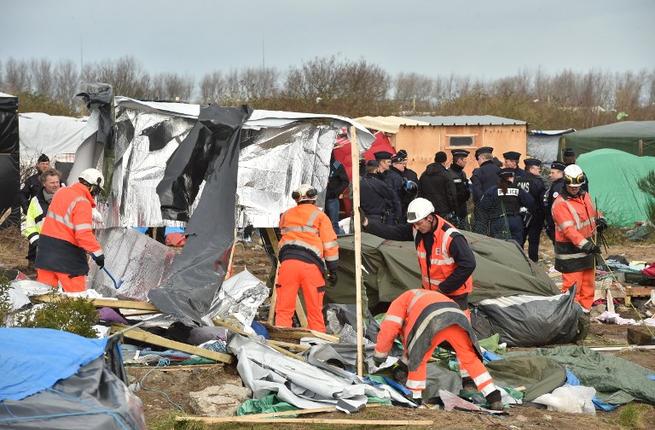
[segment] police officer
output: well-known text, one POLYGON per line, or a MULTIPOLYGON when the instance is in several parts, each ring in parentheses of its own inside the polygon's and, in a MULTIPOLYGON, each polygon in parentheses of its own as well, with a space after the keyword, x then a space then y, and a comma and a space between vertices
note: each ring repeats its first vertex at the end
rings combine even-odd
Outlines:
POLYGON ((488 189, 497 185, 500 168, 493 161, 493 147, 480 147, 475 152, 475 156, 478 163, 479 167, 473 170, 471 179, 473 198, 474 203, 477 204, 488 189))
POLYGON ((545 190, 545 185, 541 175, 541 161, 534 158, 524 160, 526 175, 517 179, 517 186, 531 195, 535 203, 531 212, 525 212, 528 214, 524 220, 525 229, 523 241, 520 245, 524 246, 526 239, 528 242, 528 256, 532 261, 537 262, 538 258, 539 243, 541 234, 544 224, 544 209, 542 204, 538 204, 542 201, 545 190))
POLYGON ((555 229, 552 214, 552 206, 554 201, 562 192, 565 186, 564 173, 566 166, 563 162, 555 161, 551 163, 549 179, 550 179, 551 183, 544 195, 543 200, 545 219, 545 229, 547 234, 551 241, 555 241, 555 229))
POLYGON ((379 163, 375 160, 366 161, 366 174, 361 178, 360 203, 361 207, 370 218, 385 224, 396 224, 401 218, 401 207, 400 202, 397 196, 393 191, 379 176, 379 163))
POLYGON ((520 153, 513 151, 508 151, 503 154, 504 160, 504 167, 514 170, 515 177, 517 180, 521 177, 525 175, 525 171, 519 168, 518 165, 521 155, 520 153))
POLYGON ((457 198, 455 185, 450 176, 445 166, 447 159, 446 152, 440 151, 435 154, 434 163, 429 164, 419 180, 419 196, 429 200, 433 205, 437 214, 450 222, 453 222, 457 207, 457 198))
POLYGON ((487 190, 476 207, 475 216, 474 232, 500 239, 513 239, 519 244, 523 242, 523 221, 520 214, 522 206, 533 211, 534 201, 530 195, 514 184, 515 176, 514 169, 504 168, 499 173, 498 185, 487 190))
POLYGON ((418 190, 418 179, 416 174, 413 170, 406 168, 407 160, 407 152, 403 150, 399 150, 391 159, 391 167, 388 172, 388 177, 393 178, 386 183, 390 184, 391 181, 396 186, 401 188, 395 190, 400 197, 401 205, 401 222, 404 222, 407 207, 412 200, 416 197, 418 190))
POLYGON ((467 215, 467 202, 470 197, 469 182, 464 169, 467 162, 467 157, 470 153, 469 151, 462 149, 451 149, 452 158, 452 162, 448 170, 453 182, 455 185, 457 199, 456 214, 458 220, 457 227, 462 228, 468 228, 467 215))

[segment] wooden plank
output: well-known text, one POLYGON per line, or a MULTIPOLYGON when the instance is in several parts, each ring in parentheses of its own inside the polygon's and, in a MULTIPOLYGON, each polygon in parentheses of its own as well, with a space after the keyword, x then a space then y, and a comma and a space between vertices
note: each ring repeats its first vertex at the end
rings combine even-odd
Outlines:
POLYGON ((361 269, 362 265, 361 258, 361 222, 359 210, 360 206, 360 194, 359 171, 358 167, 359 163, 359 151, 356 128, 354 126, 350 128, 351 134, 350 138, 351 144, 352 179, 353 191, 353 219, 354 233, 355 277, 356 299, 356 315, 357 373, 361 378, 363 375, 363 327, 362 302, 362 279, 361 269))
MULTIPOLYGON (((118 300, 103 298, 98 298, 94 299, 87 299, 97 307, 106 307, 115 308, 132 309, 150 311, 156 313, 160 312, 155 306, 147 302, 128 300, 118 300)), ((31 297, 31 299, 37 302, 44 303, 55 302, 69 296, 54 294, 46 294, 31 297)))
MULTIPOLYGON (((326 413, 339 412, 333 405, 328 407, 304 409, 298 409, 286 411, 238 416, 221 417, 189 416, 180 416, 176 417, 176 421, 200 421, 206 424, 213 424, 234 422, 235 418, 240 420, 240 422, 256 421, 265 418, 284 417, 322 413, 326 413)), ((374 404, 366 405, 365 409, 383 407, 388 405, 374 404)))
POLYGON ((651 293, 654 289, 653 288, 645 287, 629 286, 625 287, 626 291, 626 295, 628 295, 632 297, 650 297, 651 293))
POLYGON ((340 337, 307 329, 278 327, 268 324, 264 324, 269 332, 269 335, 276 340, 279 339, 288 339, 299 340, 305 337, 315 337, 334 343, 338 343, 340 337))
MULTIPOLYGON (((175 418, 177 422, 184 421, 190 421, 201 422, 205 424, 234 423, 265 424, 306 424, 310 425, 314 424, 333 425, 370 426, 433 426, 434 420, 381 420, 359 419, 341 419, 319 418, 275 418, 277 417, 253 419, 246 416, 222 417, 201 417, 183 416, 175 418)), ((297 413, 298 411, 291 411, 297 413)))
MULTIPOLYGON (((171 340, 165 338, 148 332, 138 328, 134 328, 134 329, 124 332, 123 337, 175 350, 192 354, 219 362, 230 364, 234 358, 230 355, 205 349, 195 346, 171 340)), ((130 327, 121 324, 115 325, 115 326, 122 330, 130 327)))
MULTIPOLYGON (((294 344, 285 342, 270 340, 265 340, 265 344, 286 356, 303 361, 305 360, 286 350, 288 349, 292 349, 303 352, 310 348, 305 345, 294 344)), ((214 318, 212 321, 218 326, 224 327, 233 332, 246 337, 252 337, 244 331, 242 329, 227 321, 222 320, 218 318, 214 318)))

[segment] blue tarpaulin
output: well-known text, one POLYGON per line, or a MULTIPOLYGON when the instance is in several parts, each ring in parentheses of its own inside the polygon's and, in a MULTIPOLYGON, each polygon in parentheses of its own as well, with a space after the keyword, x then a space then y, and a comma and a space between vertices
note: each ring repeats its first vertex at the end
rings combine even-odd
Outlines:
POLYGON ((51 387, 58 381, 74 375, 79 369, 103 354, 107 339, 89 339, 67 332, 50 329, 32 328, 0 328, 0 386, 0 401, 9 400, 19 400, 51 387))

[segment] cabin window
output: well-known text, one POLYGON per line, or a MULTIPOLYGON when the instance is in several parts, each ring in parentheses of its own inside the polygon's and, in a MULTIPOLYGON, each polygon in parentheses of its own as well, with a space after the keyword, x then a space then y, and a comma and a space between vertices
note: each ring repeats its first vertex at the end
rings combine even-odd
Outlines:
POLYGON ((448 136, 449 143, 449 147, 474 147, 474 136, 468 136, 448 136))

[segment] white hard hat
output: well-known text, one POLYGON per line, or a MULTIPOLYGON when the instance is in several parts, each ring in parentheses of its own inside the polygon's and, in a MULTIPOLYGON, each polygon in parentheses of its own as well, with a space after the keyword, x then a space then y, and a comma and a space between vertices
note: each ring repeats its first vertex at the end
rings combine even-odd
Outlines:
POLYGON ((296 202, 309 201, 313 201, 317 200, 318 193, 315 188, 308 184, 301 184, 296 190, 292 192, 292 197, 296 202))
POLYGON ((435 209, 432 203, 428 200, 424 198, 417 198, 409 203, 407 211, 407 223, 413 223, 417 222, 431 214, 435 212, 435 209))
POLYGON ((78 178, 86 182, 91 185, 97 185, 101 189, 103 188, 104 178, 101 172, 96 169, 92 168, 88 168, 81 172, 78 178))
POLYGON ((586 181, 585 175, 583 171, 577 164, 572 164, 567 166, 564 170, 564 177, 566 185, 572 187, 579 187, 583 185, 586 181))

